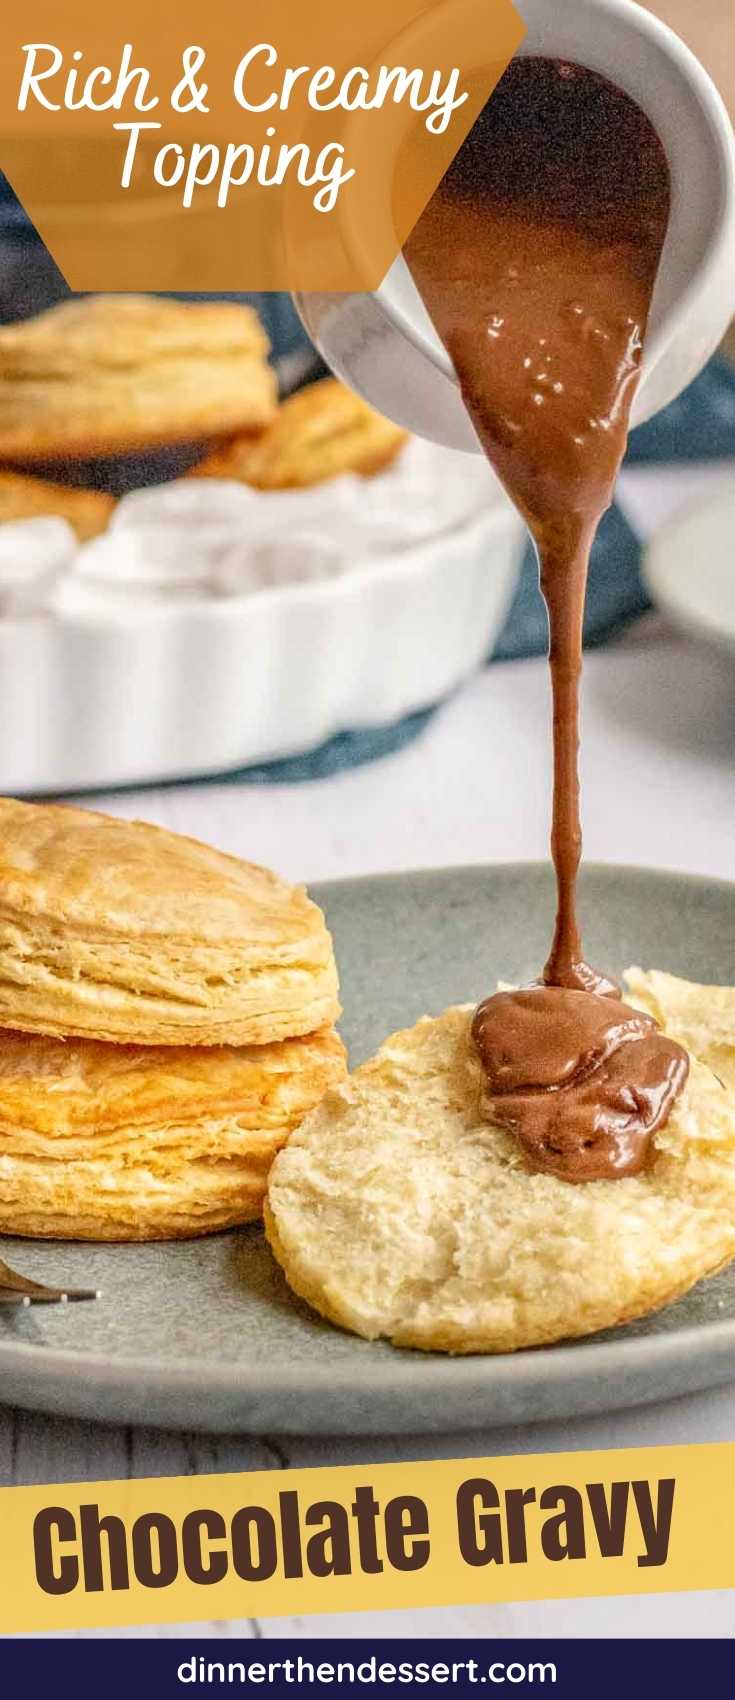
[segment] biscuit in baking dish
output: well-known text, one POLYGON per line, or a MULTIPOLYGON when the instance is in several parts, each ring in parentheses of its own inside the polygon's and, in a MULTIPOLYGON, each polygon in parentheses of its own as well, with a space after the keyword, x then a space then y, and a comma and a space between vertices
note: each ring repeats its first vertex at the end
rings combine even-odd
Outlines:
POLYGON ((0 523, 42 517, 61 517, 72 526, 80 542, 85 542, 102 533, 106 528, 116 503, 114 497, 97 491, 64 486, 40 478, 0 469, 0 523))
POLYGON ((232 303, 184 303, 164 298, 120 294, 69 299, 30 320, 0 327, 0 460, 29 462, 121 453, 145 447, 262 429, 270 421, 276 406, 276 379, 268 363, 269 341, 253 309, 232 303))
POLYGON ((276 1151, 301 1118, 344 1073, 344 1048, 332 1028, 309 1036, 260 1047, 198 1049, 113 1046, 88 1040, 63 1040, 0 1031, 0 1231, 23 1236, 86 1240, 140 1240, 190 1237, 253 1220, 260 1215, 268 1170, 276 1151))
MULTIPOLYGON (((639 1176, 574 1185, 527 1168, 518 1141, 482 1118, 483 1075, 470 1038, 471 1009, 455 1009, 390 1038, 375 1058, 325 1097, 279 1156, 271 1173, 264 1215, 268 1237, 293 1289, 329 1319, 368 1338, 388 1337, 395 1345, 455 1353, 505 1352, 584 1335, 637 1318, 675 1298, 735 1256, 735 1097, 695 1055, 688 1083, 666 1126, 655 1136, 653 1160, 639 1176)), ((638 995, 649 993, 638 976, 638 995)), ((735 1030, 727 1042, 735 1056, 735 1030)))
POLYGON ((337 978, 331 941, 321 911, 304 892, 267 871, 192 840, 143 823, 123 821, 81 809, 29 804, 0 798, 0 1025, 27 1031, 147 1044, 260 1044, 310 1032, 331 1023, 339 1012, 337 978))
POLYGON ((308 487, 348 473, 369 477, 386 468, 395 458, 407 439, 407 433, 379 414, 335 378, 325 378, 299 391, 282 404, 269 427, 257 438, 238 438, 217 450, 194 470, 193 475, 236 480, 264 490, 308 487))

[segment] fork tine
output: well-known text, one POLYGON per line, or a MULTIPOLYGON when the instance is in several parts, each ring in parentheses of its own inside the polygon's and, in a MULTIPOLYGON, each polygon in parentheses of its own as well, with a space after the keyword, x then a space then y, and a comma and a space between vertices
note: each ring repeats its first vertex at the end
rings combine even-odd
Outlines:
POLYGON ((84 1302, 97 1299, 101 1296, 97 1290, 55 1288, 36 1282, 18 1274, 0 1259, 0 1302, 7 1304, 26 1300, 31 1303, 50 1304, 84 1302))
POLYGON ((0 1287, 0 1305, 26 1307, 38 1305, 62 1305, 97 1300, 102 1296, 98 1290, 70 1290, 43 1288, 37 1291, 27 1291, 17 1288, 0 1287))
POLYGON ((102 1294, 97 1290, 71 1290, 43 1288, 38 1291, 25 1292, 19 1289, 0 1288, 0 1304, 18 1304, 23 1306, 71 1304, 99 1300, 102 1294))

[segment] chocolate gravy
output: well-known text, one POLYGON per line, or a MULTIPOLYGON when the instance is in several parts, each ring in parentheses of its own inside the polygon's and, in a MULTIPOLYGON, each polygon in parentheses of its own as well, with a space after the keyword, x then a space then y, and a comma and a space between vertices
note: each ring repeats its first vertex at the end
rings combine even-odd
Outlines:
POLYGON ((654 1023, 622 1005, 615 985, 584 962, 576 908, 576 886, 581 853, 578 768, 579 700, 584 606, 590 549, 600 520, 610 504, 625 445, 655 280, 669 219, 670 179, 664 150, 650 122, 627 95, 593 72, 555 60, 524 57, 513 61, 406 245, 406 262, 458 373, 464 400, 489 460, 528 524, 539 555, 541 587, 549 614, 554 760, 552 851, 557 883, 557 920, 542 985, 511 997, 502 993, 480 1006, 473 1029, 495 1118, 518 1135, 532 1165, 574 1180, 619 1176, 641 1169, 653 1131, 662 1126, 689 1072, 686 1053, 660 1035, 654 1023))
POLYGON ((472 1031, 488 1080, 486 1107, 493 1120, 518 1135, 534 1168, 575 1182, 634 1174, 643 1167, 652 1133, 663 1125, 688 1075, 688 1059, 681 1046, 663 1036, 651 1017, 627 1007, 618 999, 584 991, 535 987, 516 992, 496 994, 478 1008, 472 1031))

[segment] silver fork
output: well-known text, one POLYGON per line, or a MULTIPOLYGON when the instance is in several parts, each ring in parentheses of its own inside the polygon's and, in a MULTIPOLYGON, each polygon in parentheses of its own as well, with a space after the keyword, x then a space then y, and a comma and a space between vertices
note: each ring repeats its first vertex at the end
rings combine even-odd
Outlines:
POLYGON ((91 1290, 51 1287, 31 1280, 14 1272, 4 1261, 0 1258, 0 1306, 12 1306, 26 1308, 36 1304, 47 1305, 82 1302, 99 1299, 102 1295, 96 1290, 91 1290))

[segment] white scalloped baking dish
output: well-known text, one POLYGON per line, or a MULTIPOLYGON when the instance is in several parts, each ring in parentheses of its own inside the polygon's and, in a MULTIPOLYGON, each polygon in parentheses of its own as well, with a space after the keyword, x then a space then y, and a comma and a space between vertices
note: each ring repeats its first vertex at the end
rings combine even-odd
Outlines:
POLYGON ((17 794, 52 793, 206 775, 308 751, 338 732, 386 724, 444 697, 483 661, 502 625, 515 585, 521 550, 521 523, 500 497, 481 514, 451 534, 333 578, 240 595, 141 608, 0 620, 0 792, 17 794))

